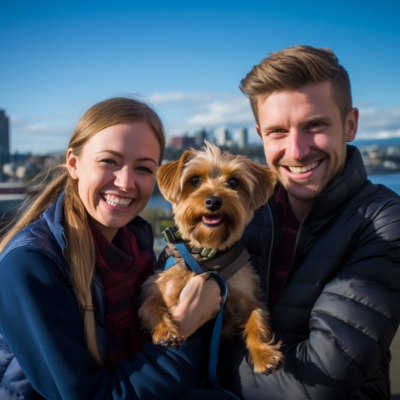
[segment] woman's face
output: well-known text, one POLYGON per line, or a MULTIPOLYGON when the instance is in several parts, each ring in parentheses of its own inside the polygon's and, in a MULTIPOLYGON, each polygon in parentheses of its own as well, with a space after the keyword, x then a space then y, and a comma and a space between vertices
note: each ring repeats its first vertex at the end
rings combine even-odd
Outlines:
POLYGON ((94 224, 108 240, 112 241, 119 228, 124 226, 143 210, 151 196, 154 186, 160 154, 160 146, 155 134, 146 122, 131 122, 108 127, 100 131, 87 141, 78 157, 74 155, 71 148, 67 153, 67 167, 72 178, 78 181, 78 187, 79 195, 94 224))

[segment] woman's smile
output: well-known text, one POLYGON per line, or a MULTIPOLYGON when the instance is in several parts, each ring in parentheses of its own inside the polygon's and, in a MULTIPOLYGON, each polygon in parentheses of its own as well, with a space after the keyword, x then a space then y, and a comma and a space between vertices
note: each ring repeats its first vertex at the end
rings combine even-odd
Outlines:
POLYGON ((115 195, 109 194, 101 194, 101 196, 106 203, 112 206, 121 208, 125 208, 129 206, 133 203, 134 199, 130 198, 123 197, 119 197, 115 195))

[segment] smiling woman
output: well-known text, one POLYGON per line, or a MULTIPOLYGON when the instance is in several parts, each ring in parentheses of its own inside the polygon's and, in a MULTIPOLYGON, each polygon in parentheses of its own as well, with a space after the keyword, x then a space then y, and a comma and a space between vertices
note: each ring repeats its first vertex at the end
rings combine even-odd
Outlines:
POLYGON ((105 128, 89 139, 86 145, 79 154, 71 148, 67 151, 67 166, 72 178, 77 181, 79 195, 88 213, 92 218, 94 224, 111 242, 119 228, 125 225, 143 210, 151 195, 154 187, 157 168, 160 157, 160 148, 156 137, 146 122, 132 122, 112 126, 105 128))
MULTIPOLYGON (((58 174, 7 232, 0 243, 0 280, 2 287, 0 294, 0 399, 22 398, 75 399, 81 398, 112 399, 174 399, 183 396, 196 382, 203 346, 201 335, 193 333, 181 347, 172 349, 148 343, 150 336, 142 330, 136 310, 142 284, 153 271, 155 259, 151 226, 138 215, 144 208, 152 195, 158 166, 162 160, 165 142, 163 126, 157 114, 146 104, 130 98, 113 98, 94 105, 79 121, 70 141, 66 155, 66 165, 59 166, 58 174)), ((215 315, 221 300, 219 286, 204 274, 189 281, 174 314, 182 332, 194 331, 215 315)))

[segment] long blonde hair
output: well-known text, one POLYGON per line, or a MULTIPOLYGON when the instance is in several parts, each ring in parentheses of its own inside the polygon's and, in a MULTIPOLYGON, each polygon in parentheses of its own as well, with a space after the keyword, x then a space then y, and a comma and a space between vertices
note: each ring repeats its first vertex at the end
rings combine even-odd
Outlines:
MULTIPOLYGON (((16 234, 32 222, 39 218, 48 206, 55 202, 59 195, 64 191, 65 195, 64 204, 65 232, 68 243, 67 254, 70 266, 72 281, 74 290, 84 322, 85 338, 89 350, 98 364, 103 365, 103 361, 98 348, 96 337, 96 330, 91 289, 91 284, 95 269, 95 246, 90 229, 87 212, 78 194, 77 182, 70 177, 65 165, 60 165, 57 170, 53 179, 35 199, 23 214, 7 231, 0 241, 0 253, 16 234)), ((157 114, 146 104, 135 99, 123 97, 119 97, 106 100, 96 104, 87 111, 79 121, 71 138, 68 148, 72 149, 74 155, 79 156, 86 142, 97 133, 105 128, 119 124, 140 121, 147 122, 155 134, 160 146, 160 164, 162 159, 165 146, 165 138, 163 125, 157 114)))

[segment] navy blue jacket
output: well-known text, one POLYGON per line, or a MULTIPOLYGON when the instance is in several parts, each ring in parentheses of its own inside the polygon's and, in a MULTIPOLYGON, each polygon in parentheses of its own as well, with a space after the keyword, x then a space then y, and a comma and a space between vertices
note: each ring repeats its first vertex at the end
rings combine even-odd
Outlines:
MULTIPOLYGON (((247 355, 240 340, 224 342, 220 359, 222 364, 221 375, 224 385, 247 399, 296 400, 390 399, 389 375, 390 345, 398 327, 400 318, 400 197, 382 185, 375 185, 368 181, 361 155, 356 147, 348 146, 346 166, 342 174, 332 181, 314 201, 312 208, 300 227, 296 243, 294 260, 279 299, 271 314, 272 327, 277 339, 283 341, 283 351, 286 357, 284 366, 276 373, 269 376, 254 373, 247 362, 247 355)), ((278 210, 272 198, 269 203, 258 210, 246 231, 244 241, 262 281, 264 296, 268 299, 270 263, 281 234, 278 210)))
MULTIPOLYGON (((176 399, 193 387, 196 380, 203 347, 202 339, 197 333, 176 349, 169 349, 148 343, 133 362, 122 361, 113 373, 97 365, 88 350, 84 340, 84 327, 72 287, 68 264, 64 255, 67 245, 62 224, 63 210, 63 195, 44 212, 43 216, 18 234, 0 254, 0 396, 1 400, 22 399, 102 399, 176 399)), ((101 279, 96 275, 92 286, 99 347, 102 353, 107 353, 108 341, 104 318, 105 299, 101 279)), ((135 233, 139 248, 148 251, 154 259, 153 238, 150 225, 138 216, 128 226, 135 233)))

